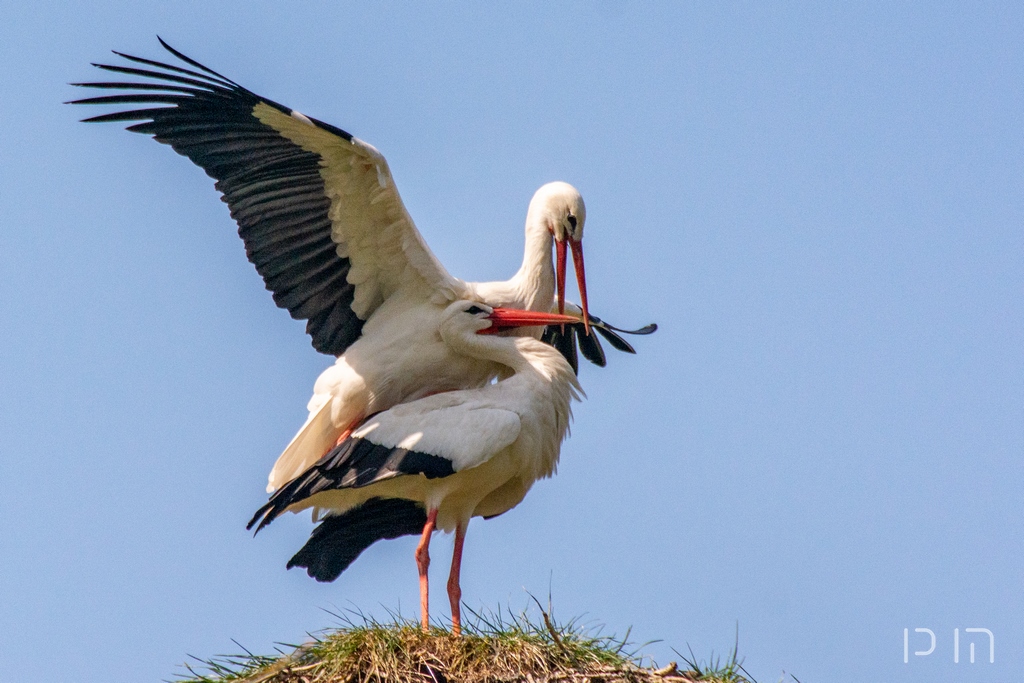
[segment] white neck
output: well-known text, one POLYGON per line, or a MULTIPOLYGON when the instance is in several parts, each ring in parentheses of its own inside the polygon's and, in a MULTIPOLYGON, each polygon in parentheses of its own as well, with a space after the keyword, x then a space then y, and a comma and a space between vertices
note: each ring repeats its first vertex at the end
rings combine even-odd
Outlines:
POLYGON ((552 253, 553 237, 539 212, 530 211, 528 215, 526 225, 524 255, 522 264, 518 272, 509 280, 509 284, 516 292, 522 307, 528 310, 549 310, 555 293, 555 277, 552 253))
POLYGON ((485 334, 467 333, 463 330, 449 330, 442 326, 440 329, 441 335, 447 345, 455 352, 475 359, 493 362, 507 366, 517 373, 523 371, 528 372, 534 369, 529 360, 517 349, 516 338, 485 334))

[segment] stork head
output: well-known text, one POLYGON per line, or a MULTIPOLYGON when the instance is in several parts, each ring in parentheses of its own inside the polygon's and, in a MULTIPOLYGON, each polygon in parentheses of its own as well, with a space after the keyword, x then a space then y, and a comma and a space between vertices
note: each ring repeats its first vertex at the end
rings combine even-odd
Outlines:
POLYGON ((583 312, 583 318, 586 330, 589 335, 589 315, 582 244, 583 231, 586 218, 586 209, 581 195, 574 187, 564 182, 551 182, 543 186, 535 193, 530 206, 530 213, 539 212, 538 218, 548 229, 555 241, 556 259, 556 292, 559 314, 564 313, 565 299, 566 259, 567 251, 571 248, 583 312))

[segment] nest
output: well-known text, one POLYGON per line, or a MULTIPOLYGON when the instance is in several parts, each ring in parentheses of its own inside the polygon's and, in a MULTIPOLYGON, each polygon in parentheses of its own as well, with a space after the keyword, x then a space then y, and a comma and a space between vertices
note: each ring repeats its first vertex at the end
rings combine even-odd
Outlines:
POLYGON ((727 683, 749 683, 734 655, 724 665, 702 667, 686 659, 688 669, 680 671, 674 661, 665 667, 645 666, 626 641, 580 628, 575 622, 556 628, 545 612, 542 625, 532 623, 523 616, 502 620, 474 614, 477 623, 468 625, 460 638, 439 627, 425 633, 417 624, 401 621, 387 625, 374 622, 350 626, 324 634, 284 655, 272 657, 253 655, 219 657, 202 663, 209 673, 201 675, 190 665, 191 683, 441 683, 686 683, 700 681, 727 683))

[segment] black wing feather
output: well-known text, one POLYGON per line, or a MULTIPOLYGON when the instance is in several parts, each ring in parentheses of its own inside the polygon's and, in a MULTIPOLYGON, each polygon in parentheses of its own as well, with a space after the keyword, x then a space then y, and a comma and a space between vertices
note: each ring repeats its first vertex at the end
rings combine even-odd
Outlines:
POLYGON ((269 524, 289 507, 323 491, 337 489, 360 488, 402 475, 422 474, 428 478, 435 478, 453 475, 454 471, 451 461, 443 457, 396 447, 384 446, 359 437, 350 437, 326 454, 314 465, 273 494, 267 503, 258 510, 247 525, 248 530, 256 524, 256 533, 269 524))
MULTIPOLYGON (((127 130, 150 135, 191 160, 211 175, 236 221, 249 258, 263 278, 277 305, 288 310, 295 319, 304 319, 314 347, 323 354, 340 355, 360 336, 363 322, 351 309, 355 289, 345 281, 351 263, 337 254, 328 213, 330 205, 320 173, 320 157, 297 146, 252 115, 254 107, 262 102, 290 115, 291 109, 260 97, 159 40, 166 50, 195 70, 120 53, 115 54, 146 67, 94 64, 102 70, 149 80, 140 82, 99 82, 74 84, 83 87, 130 92, 75 100, 73 104, 126 105, 169 105, 161 107, 148 106, 86 118, 91 122, 139 121, 127 130)), ((318 126, 348 141, 352 136, 348 132, 313 119, 318 126)))
POLYGON ((552 346, 561 353, 573 369, 574 374, 578 374, 578 358, 576 346, 575 334, 572 323, 564 326, 560 325, 555 325, 547 326, 542 334, 541 341, 552 346))
MULTIPOLYGON (((600 367, 606 367, 606 357, 599 339, 593 333, 587 336, 583 322, 563 325, 547 326, 542 334, 541 341, 555 347, 566 359, 578 375, 578 360, 577 343, 580 351, 587 360, 600 367)), ((618 351, 635 354, 635 349, 619 335, 621 334, 640 335, 649 335, 657 330, 657 324, 650 324, 636 330, 627 330, 618 328, 607 323, 595 316, 590 316, 590 327, 602 336, 618 351)))
POLYGON ((576 334, 578 340, 579 350, 586 359, 599 367, 606 367, 606 358, 602 347, 596 335, 592 333, 588 335, 585 330, 583 324, 574 325, 576 334))
MULTIPOLYGON (((172 54, 183 61, 199 69, 207 74, 223 81, 230 85, 238 85, 233 81, 225 77, 217 72, 188 57, 171 46, 158 35, 157 38, 161 45, 172 54)), ((141 58, 130 58, 136 61, 141 61, 141 58)), ((174 69, 178 71, 184 71, 181 69, 174 69)), ((121 55, 127 58, 129 58, 127 55, 121 55)), ((121 53, 115 53, 120 55, 121 53)))

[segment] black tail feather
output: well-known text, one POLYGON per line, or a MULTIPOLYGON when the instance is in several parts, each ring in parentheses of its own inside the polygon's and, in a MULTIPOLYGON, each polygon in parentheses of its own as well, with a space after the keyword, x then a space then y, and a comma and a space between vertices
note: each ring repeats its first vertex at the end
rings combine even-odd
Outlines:
POLYGON ((306 544, 288 561, 287 568, 298 567, 306 568, 308 575, 320 582, 334 581, 364 550, 377 541, 421 533, 428 517, 424 508, 416 502, 403 499, 388 499, 374 498, 359 506, 342 514, 325 518, 314 530, 306 544))

